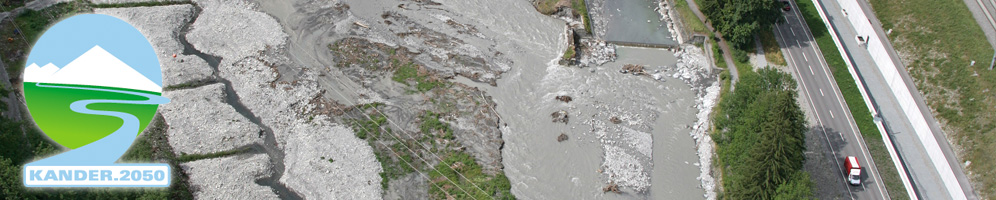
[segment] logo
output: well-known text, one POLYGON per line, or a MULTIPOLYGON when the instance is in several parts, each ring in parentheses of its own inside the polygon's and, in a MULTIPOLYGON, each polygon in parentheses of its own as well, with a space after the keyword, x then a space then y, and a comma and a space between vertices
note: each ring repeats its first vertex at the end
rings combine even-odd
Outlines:
POLYGON ((26 104, 32 117, 42 131, 55 142, 72 150, 26 164, 23 173, 24 184, 28 187, 167 187, 170 182, 170 170, 167 164, 147 164, 115 163, 125 152, 151 121, 159 105, 170 101, 161 95, 162 90, 161 70, 156 52, 146 38, 136 29, 126 22, 111 16, 98 14, 85 14, 71 17, 52 26, 38 39, 30 53, 24 70, 23 87, 26 104))

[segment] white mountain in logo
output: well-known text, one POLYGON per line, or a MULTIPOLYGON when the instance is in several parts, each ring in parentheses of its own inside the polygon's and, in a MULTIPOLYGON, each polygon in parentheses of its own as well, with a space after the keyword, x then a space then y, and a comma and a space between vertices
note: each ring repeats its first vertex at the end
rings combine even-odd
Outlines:
POLYGON ((60 69, 51 63, 49 63, 41 67, 37 66, 36 64, 32 64, 25 69, 24 75, 23 82, 44 82, 43 78, 44 79, 50 76, 60 69))
POLYGON ((24 82, 33 82, 86 85, 111 87, 132 89, 155 92, 162 92, 162 87, 155 83, 102 48, 99 45, 92 48, 72 61, 64 67, 60 69, 53 65, 49 64, 39 68, 33 63, 25 69, 24 82), (54 67, 57 71, 51 72, 54 67))

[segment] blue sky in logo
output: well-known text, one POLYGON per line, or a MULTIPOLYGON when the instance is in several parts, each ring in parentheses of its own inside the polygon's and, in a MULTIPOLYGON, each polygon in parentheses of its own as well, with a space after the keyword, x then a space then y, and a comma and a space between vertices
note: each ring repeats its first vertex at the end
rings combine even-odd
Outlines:
POLYGON ((142 33, 126 22, 115 17, 99 14, 84 14, 71 17, 60 22, 49 28, 35 43, 26 63, 28 65, 35 63, 40 67, 50 62, 61 68, 96 45, 98 45, 158 85, 162 86, 162 77, 161 70, 156 52, 142 33))

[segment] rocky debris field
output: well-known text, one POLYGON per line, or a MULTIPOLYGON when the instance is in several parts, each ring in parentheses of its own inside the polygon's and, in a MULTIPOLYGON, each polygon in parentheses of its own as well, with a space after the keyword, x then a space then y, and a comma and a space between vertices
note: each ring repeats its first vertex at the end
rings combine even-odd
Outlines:
MULTIPOLYGON (((207 199, 249 195, 251 199, 288 198, 333 199, 402 199, 413 197, 444 199, 466 195, 478 198, 510 197, 512 184, 505 174, 502 151, 506 144, 501 127, 509 127, 496 110, 498 103, 481 87, 494 86, 515 67, 532 68, 534 63, 510 56, 532 54, 532 49, 514 49, 533 40, 511 37, 509 30, 541 34, 545 29, 511 29, 519 25, 483 17, 452 7, 463 2, 429 1, 295 0, 288 2, 233 0, 198 0, 178 5, 98 9, 94 12, 113 15, 128 21, 149 37, 163 64, 166 93, 174 102, 160 107, 168 127, 169 143, 185 162, 181 164, 197 197, 207 199), (207 173, 213 171, 231 171, 226 175, 207 173)), ((545 135, 548 141, 565 143, 595 142, 605 151, 598 172, 605 183, 589 190, 596 193, 607 184, 623 194, 646 192, 652 185, 654 167, 654 123, 676 105, 684 105, 684 96, 664 103, 653 101, 659 94, 639 94, 651 88, 668 92, 682 88, 645 83, 679 79, 693 88, 699 120, 690 128, 698 146, 701 186, 711 191, 708 169, 711 150, 705 122, 718 89, 706 59, 696 47, 677 49, 678 64, 671 66, 647 66, 643 71, 651 77, 619 78, 618 73, 563 87, 581 87, 546 98, 563 104, 555 118, 563 126, 585 129, 593 135, 557 132, 545 135), (609 103, 597 99, 622 92, 631 103, 609 103), (610 82, 621 90, 602 91, 600 82, 610 82)), ((580 51, 573 59, 574 65, 594 67, 617 60, 616 47, 587 35, 568 33, 559 35, 580 51)), ((566 23, 576 28, 582 23, 573 16, 566 23)))
POLYGON ((160 112, 170 126, 167 132, 170 144, 178 154, 206 154, 234 150, 256 144, 263 144, 262 129, 237 112, 233 107, 225 102, 224 84, 218 83, 195 88, 164 92, 165 97, 170 98, 171 102, 160 107, 160 112))
POLYGON ((222 199, 234 197, 238 197, 248 199, 275 199, 279 197, 270 188, 254 184, 239 184, 242 183, 251 183, 259 179, 270 176, 273 172, 266 154, 252 154, 250 155, 240 155, 194 161, 181 164, 182 169, 189 175, 189 181, 193 191, 194 197, 198 199, 222 199))

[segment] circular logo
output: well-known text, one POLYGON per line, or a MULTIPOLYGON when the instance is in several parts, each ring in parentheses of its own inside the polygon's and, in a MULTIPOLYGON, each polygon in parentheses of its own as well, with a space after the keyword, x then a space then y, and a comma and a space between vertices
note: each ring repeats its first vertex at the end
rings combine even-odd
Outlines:
MULTIPOLYGON (((140 32, 128 23, 112 16, 97 14, 85 14, 71 17, 52 26, 38 39, 29 55, 23 77, 23 89, 28 109, 39 128, 55 142, 72 150, 92 143, 119 131, 128 132, 134 137, 149 124, 158 107, 158 103, 150 100, 161 98, 162 84, 161 70, 157 56, 152 46, 140 32)), ((125 144, 125 150, 133 142, 133 138, 125 144)))

